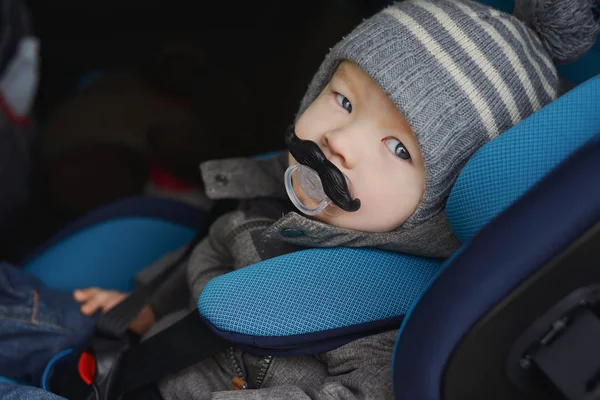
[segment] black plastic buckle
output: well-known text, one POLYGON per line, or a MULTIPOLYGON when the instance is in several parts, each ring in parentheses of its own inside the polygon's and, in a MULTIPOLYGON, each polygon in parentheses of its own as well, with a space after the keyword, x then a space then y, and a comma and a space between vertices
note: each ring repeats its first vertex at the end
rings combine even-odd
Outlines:
POLYGON ((536 353, 531 355, 532 362, 549 378, 565 397, 571 400, 590 399, 600 399, 600 319, 590 308, 583 307, 568 319, 561 320, 554 324, 552 331, 542 339, 546 342, 536 353))
POLYGON ((570 400, 600 400, 600 319, 592 307, 598 303, 600 292, 597 286, 579 290, 566 297, 536 321, 519 339, 509 354, 507 374, 512 381, 522 388, 535 391, 537 385, 553 384, 563 397, 570 400))
POLYGON ((128 337, 118 340, 113 338, 109 338, 98 335, 94 335, 91 345, 96 362, 96 370, 93 385, 93 392, 88 396, 87 400, 111 400, 112 389, 117 375, 119 364, 124 352, 128 350, 130 346, 130 341, 128 337))

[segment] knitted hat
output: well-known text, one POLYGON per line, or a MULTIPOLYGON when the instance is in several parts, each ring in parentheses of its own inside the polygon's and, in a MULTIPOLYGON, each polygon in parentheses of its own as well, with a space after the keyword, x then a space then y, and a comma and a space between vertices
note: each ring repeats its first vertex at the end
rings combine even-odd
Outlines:
MULTIPOLYGON (((300 116, 327 84, 342 60, 352 61, 368 74, 384 91, 408 120, 421 147, 426 173, 426 187, 422 201, 410 219, 394 232, 378 234, 370 240, 378 247, 432 256, 447 256, 459 245, 445 218, 445 204, 450 191, 466 161, 478 148, 558 97, 559 80, 550 51, 557 49, 565 53, 556 39, 551 47, 531 28, 515 17, 478 3, 465 0, 406 0, 392 5, 362 23, 330 51, 310 84, 299 111, 300 116)), ((589 2, 589 11, 580 14, 595 23, 590 0, 546 0, 546 3, 571 4, 574 9, 589 2)), ((545 26, 540 14, 548 11, 547 4, 542 7, 520 7, 525 15, 537 14, 535 27, 545 26)), ((588 22, 592 45, 598 31, 588 22)), ((584 51, 568 53, 581 56, 584 51)), ((556 31, 552 31, 552 38, 557 38, 556 31)), ((567 41, 567 45, 573 47, 573 41, 567 41)))

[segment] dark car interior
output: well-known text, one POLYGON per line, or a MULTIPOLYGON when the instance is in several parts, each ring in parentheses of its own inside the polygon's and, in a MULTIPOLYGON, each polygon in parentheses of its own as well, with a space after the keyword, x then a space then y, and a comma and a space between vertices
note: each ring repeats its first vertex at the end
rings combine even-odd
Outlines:
POLYGON ((285 129, 293 120, 303 93, 322 58, 340 37, 384 5, 383 1, 335 0, 301 2, 294 4, 276 1, 250 2, 242 1, 190 3, 171 3, 156 1, 129 4, 120 2, 91 4, 66 0, 55 3, 32 1, 28 3, 35 33, 40 38, 40 81, 33 111, 37 127, 32 160, 31 200, 2 232, 0 251, 5 260, 17 261, 60 227, 91 210, 121 198, 142 193, 153 163, 157 162, 172 175, 201 188, 202 183, 197 167, 201 161, 226 157, 249 156, 282 148, 285 129))

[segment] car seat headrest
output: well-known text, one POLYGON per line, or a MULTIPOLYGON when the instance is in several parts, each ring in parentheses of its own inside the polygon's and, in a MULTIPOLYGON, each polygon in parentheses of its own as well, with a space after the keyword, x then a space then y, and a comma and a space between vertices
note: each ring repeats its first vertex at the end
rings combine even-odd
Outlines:
POLYGON ((462 243, 466 242, 483 226, 511 204, 547 173, 577 149, 597 135, 600 130, 600 75, 582 84, 513 127, 478 150, 467 163, 452 189, 446 207, 447 217, 455 233, 462 243))
POLYGON ((398 253, 372 249, 339 247, 329 249, 317 248, 300 251, 269 259, 213 279, 207 284, 198 301, 198 308, 202 317, 220 336, 242 345, 252 346, 255 354, 260 353, 260 348, 268 349, 267 353, 273 355, 278 347, 293 349, 297 354, 310 353, 323 345, 331 345, 331 339, 340 344, 368 331, 387 329, 399 326, 403 316, 441 265, 442 261, 406 255, 399 257, 398 253))

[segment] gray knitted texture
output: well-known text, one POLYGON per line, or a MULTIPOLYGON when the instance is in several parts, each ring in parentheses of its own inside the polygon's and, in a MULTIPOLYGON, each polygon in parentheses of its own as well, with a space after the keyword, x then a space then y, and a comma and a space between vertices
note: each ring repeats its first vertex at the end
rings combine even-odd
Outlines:
POLYGON ((312 81, 300 107, 299 116, 325 87, 341 61, 350 60, 362 68, 389 96, 409 122, 420 145, 426 170, 426 187, 423 199, 416 211, 399 230, 404 231, 402 237, 406 240, 413 236, 426 240, 447 232, 418 232, 418 227, 424 225, 434 226, 439 224, 423 224, 442 212, 452 186, 469 157, 480 147, 556 98, 559 90, 559 78, 551 58, 536 33, 515 17, 475 2, 442 0, 406 0, 390 6, 361 24, 330 51, 312 81))
POLYGON ((600 7, 600 0, 516 0, 514 13, 520 19, 526 22, 536 30, 545 47, 556 63, 567 63, 575 60, 585 54, 595 43, 600 33, 600 15, 594 12, 594 7, 600 7))

